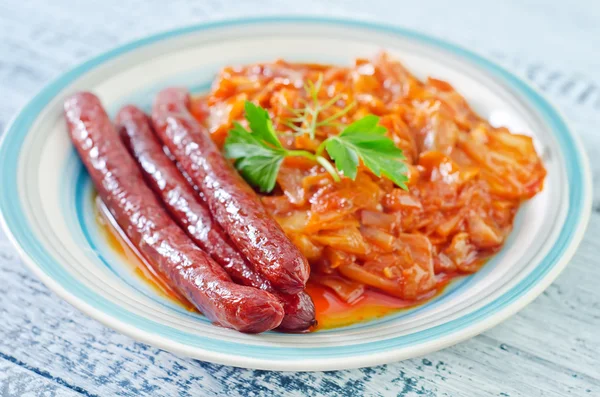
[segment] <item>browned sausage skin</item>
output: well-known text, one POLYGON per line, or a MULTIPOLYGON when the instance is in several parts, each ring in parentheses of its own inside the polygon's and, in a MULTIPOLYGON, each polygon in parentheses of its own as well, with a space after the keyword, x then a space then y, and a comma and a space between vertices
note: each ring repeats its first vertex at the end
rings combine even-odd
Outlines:
POLYGON ((208 209, 175 165, 163 151, 162 145, 154 133, 147 117, 143 111, 129 104, 120 110, 116 118, 117 127, 126 146, 134 158, 140 166, 147 183, 162 200, 167 210, 172 214, 173 218, 185 230, 195 243, 199 246, 224 268, 233 280, 239 283, 261 289, 265 289, 266 280, 261 277, 248 265, 240 254, 231 244, 219 225, 214 222, 208 209))
POLYGON ((283 303, 285 315, 280 325, 277 329, 281 331, 292 332, 301 332, 308 331, 310 327, 315 326, 317 323, 315 316, 315 307, 311 298, 307 293, 303 291, 297 294, 292 295, 280 293, 276 291, 272 291, 283 303))
POLYGON ((307 260, 291 242, 273 218, 269 216, 255 193, 241 178, 224 158, 205 130, 188 111, 189 93, 184 88, 168 88, 159 93, 153 106, 152 119, 158 135, 205 196, 211 212, 217 222, 222 226, 242 255, 280 291, 292 294, 302 291, 309 276, 309 268, 307 260))
POLYGON ((172 281, 174 286, 207 317, 218 324, 244 332, 255 333, 273 329, 281 323, 283 316, 283 306, 271 293, 233 283, 225 271, 197 246, 171 218, 145 182, 137 165, 126 149, 97 97, 90 93, 82 92, 72 96, 65 101, 64 110, 70 136, 98 191, 99 195, 131 242, 151 265, 172 281))
POLYGON ((121 109, 117 115, 116 120, 121 137, 132 155, 140 166, 146 181, 159 197, 176 222, 187 232, 191 239, 224 268, 234 281, 244 285, 262 289, 274 293, 284 304, 285 315, 278 329, 288 331, 303 331, 315 324, 315 310, 311 298, 303 291, 300 296, 283 294, 275 292, 270 283, 254 270, 234 247, 219 225, 214 222, 206 204, 162 148, 162 144, 155 135, 145 113, 131 104, 121 109))

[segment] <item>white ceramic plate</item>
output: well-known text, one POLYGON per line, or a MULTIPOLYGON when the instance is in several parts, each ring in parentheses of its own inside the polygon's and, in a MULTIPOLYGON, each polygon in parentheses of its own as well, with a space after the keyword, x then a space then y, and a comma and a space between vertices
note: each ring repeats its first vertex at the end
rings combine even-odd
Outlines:
POLYGON ((409 358, 449 346, 486 330, 522 308, 547 287, 569 261, 581 239, 589 217, 591 184, 589 168, 580 144, 559 115, 539 93, 507 71, 473 53, 436 39, 403 29, 351 21, 299 18, 271 18, 233 21, 194 26, 153 36, 114 49, 75 68, 46 87, 20 112, 6 132, 0 150, 0 206, 4 227, 25 261, 40 279, 60 296, 90 316, 131 337, 174 352, 199 359, 236 366, 278 370, 328 370, 375 365, 409 358), (483 116, 514 131, 533 135, 544 158, 548 173, 544 191, 522 207, 517 217, 515 228, 504 249, 478 273, 453 283, 443 294, 425 305, 376 320, 343 328, 300 335, 273 333, 247 335, 213 326, 203 316, 185 311, 162 297, 132 274, 131 268, 108 246, 93 219, 90 181, 68 139, 62 113, 63 98, 77 90, 95 91, 112 114, 122 105, 130 101, 147 108, 157 90, 172 84, 186 85, 195 91, 205 91, 221 66, 281 58, 297 61, 349 64, 355 57, 369 57, 384 48, 420 77, 431 75, 451 82, 483 116))

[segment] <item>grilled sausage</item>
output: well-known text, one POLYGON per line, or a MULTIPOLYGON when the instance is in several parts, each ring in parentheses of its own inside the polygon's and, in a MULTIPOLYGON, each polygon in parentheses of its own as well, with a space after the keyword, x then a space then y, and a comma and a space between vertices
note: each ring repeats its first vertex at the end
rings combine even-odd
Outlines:
POLYGON ((288 238, 276 222, 266 211, 255 193, 233 169, 221 154, 205 130, 188 111, 189 97, 187 90, 179 88, 169 88, 160 92, 155 101, 152 112, 152 118, 156 132, 189 176, 204 194, 213 217, 223 228, 242 255, 280 291, 292 294, 302 291, 309 276, 308 262, 288 238))
POLYGON ((240 254, 230 243, 219 225, 214 222, 208 209, 175 165, 162 150, 162 145, 154 133, 147 117, 143 112, 134 106, 130 105, 121 109, 117 115, 116 122, 121 138, 140 167, 147 183, 162 200, 166 208, 171 214, 174 220, 186 231, 193 241, 223 267, 234 281, 254 287, 264 289, 265 280, 251 268, 240 254))
POLYGON ((198 308, 206 316, 217 324, 244 332, 255 333, 273 329, 281 323, 284 312, 280 301, 269 292, 233 283, 225 271, 197 246, 171 218, 145 182, 139 168, 125 147, 97 97, 90 93, 83 92, 74 95, 67 99, 64 105, 64 111, 71 139, 90 175, 102 199, 126 235, 147 261, 172 282, 176 289, 198 308))
POLYGON ((145 113, 131 104, 122 108, 117 115, 116 120, 121 137, 127 148, 140 166, 147 183, 161 199, 173 218, 188 234, 192 240, 222 266, 234 281, 241 284, 265 290, 275 294, 284 304, 285 317, 278 329, 288 331, 297 331, 306 330, 315 323, 314 305, 308 295, 302 291, 301 296, 276 293, 270 283, 250 266, 233 245, 220 226, 214 221, 204 200, 194 189, 186 178, 164 151, 161 143, 154 133, 145 113))

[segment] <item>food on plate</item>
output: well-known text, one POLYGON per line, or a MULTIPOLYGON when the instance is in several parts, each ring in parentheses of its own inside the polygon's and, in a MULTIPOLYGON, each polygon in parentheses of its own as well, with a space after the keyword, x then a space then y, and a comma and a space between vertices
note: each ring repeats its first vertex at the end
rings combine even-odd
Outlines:
POLYGON ((284 311, 278 299, 267 291, 235 284, 223 269, 198 247, 172 219, 146 184, 137 165, 128 152, 97 97, 92 94, 84 92, 73 95, 65 101, 64 112, 71 139, 90 175, 103 201, 128 238, 141 254, 173 284, 175 288, 211 320, 223 326, 251 333, 262 332, 277 327, 283 319, 284 311))
POLYGON ((515 214, 522 203, 542 190, 546 171, 530 137, 512 133, 505 127, 494 126, 478 115, 449 83, 433 78, 421 81, 384 52, 371 59, 357 59, 352 67, 291 63, 283 61, 222 68, 213 84, 210 93, 192 100, 191 110, 243 176, 260 193, 263 204, 309 261, 311 268, 310 284, 324 287, 342 301, 359 303, 361 291, 377 290, 400 299, 418 302, 439 290, 451 277, 476 272, 503 245, 512 228, 515 214))
POLYGON ((285 61, 225 67, 218 74, 209 93, 192 97, 185 88, 165 88, 155 98, 151 119, 134 106, 126 106, 117 116, 122 143, 96 98, 83 92, 64 104, 72 138, 106 206, 126 236, 152 267, 158 267, 165 282, 217 323, 246 332, 314 330, 315 316, 321 328, 341 326, 378 317, 422 302, 438 294, 452 279, 478 271, 505 244, 520 205, 542 190, 546 171, 531 137, 510 132, 506 127, 492 125, 477 114, 449 83, 430 77, 422 82, 384 52, 371 59, 357 59, 352 66, 291 63, 285 61), (246 305, 234 313, 230 304, 234 294, 246 305), (218 288, 191 282, 195 280, 214 281, 218 288))
POLYGON ((255 272, 236 249, 232 247, 228 237, 213 220, 207 207, 200 197, 178 169, 175 163, 165 154, 161 143, 152 130, 150 121, 144 112, 132 105, 128 105, 121 109, 118 113, 115 121, 123 141, 133 157, 139 165, 147 183, 159 197, 176 222, 186 231, 193 241, 223 267, 235 282, 263 289, 264 284, 269 283, 255 272))
POLYGON ((309 329, 315 322, 314 305, 304 291, 293 295, 280 293, 242 257, 223 230, 213 219, 203 199, 189 183, 173 161, 164 153, 162 144, 152 129, 149 119, 144 112, 131 104, 122 108, 116 116, 116 122, 123 141, 140 167, 147 183, 153 189, 173 218, 199 247, 211 256, 229 275, 236 283, 269 291, 279 298, 284 306, 285 315, 278 328, 287 331, 299 331, 309 329))
POLYGON ((156 132, 182 167, 204 195, 214 218, 222 226, 238 249, 251 264, 270 281, 275 288, 286 293, 298 293, 303 290, 309 275, 309 266, 307 260, 268 213, 260 202, 255 192, 246 184, 225 159, 210 137, 207 130, 196 121, 189 112, 189 95, 186 89, 168 88, 158 94, 153 106, 152 117, 156 132))

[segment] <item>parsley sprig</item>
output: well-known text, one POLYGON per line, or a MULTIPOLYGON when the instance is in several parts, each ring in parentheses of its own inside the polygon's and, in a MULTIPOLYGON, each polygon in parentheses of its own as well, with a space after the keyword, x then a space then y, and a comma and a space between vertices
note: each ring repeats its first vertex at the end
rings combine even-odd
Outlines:
POLYGON ((248 130, 238 123, 234 123, 234 128, 230 130, 224 148, 226 157, 235 160, 235 166, 245 180, 263 192, 269 192, 274 189, 278 172, 284 159, 291 156, 305 157, 321 165, 332 177, 336 181, 340 181, 340 173, 354 180, 357 174, 357 170, 360 160, 375 176, 384 176, 406 191, 407 167, 401 160, 405 158, 401 150, 385 135, 386 131, 385 127, 378 125, 379 117, 372 115, 368 115, 345 127, 339 135, 329 137, 320 144, 314 153, 304 150, 292 150, 284 148, 280 142, 267 111, 249 101, 245 101, 245 114, 250 130, 248 130), (334 162, 335 166, 323 155, 325 151, 334 162))
POLYGON ((300 102, 303 107, 299 109, 288 107, 287 110, 295 116, 286 120, 285 125, 292 129, 294 135, 299 135, 308 134, 310 139, 314 139, 317 129, 324 126, 333 126, 340 125, 335 122, 355 106, 354 101, 332 115, 320 121, 319 116, 334 105, 343 97, 340 93, 321 105, 318 96, 323 84, 323 75, 320 73, 315 84, 310 80, 304 85, 304 89, 309 99, 300 99, 300 102))

